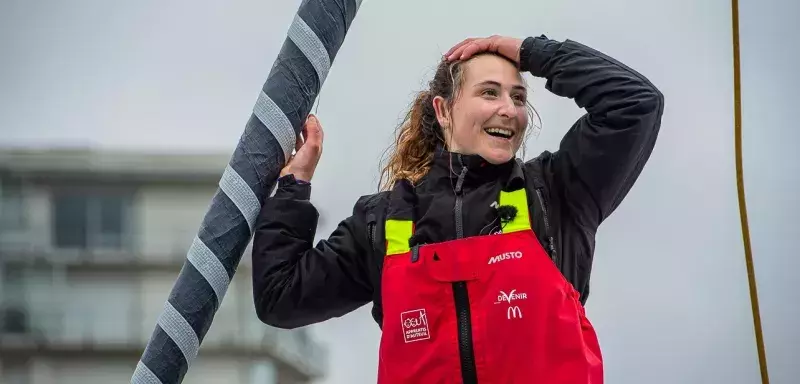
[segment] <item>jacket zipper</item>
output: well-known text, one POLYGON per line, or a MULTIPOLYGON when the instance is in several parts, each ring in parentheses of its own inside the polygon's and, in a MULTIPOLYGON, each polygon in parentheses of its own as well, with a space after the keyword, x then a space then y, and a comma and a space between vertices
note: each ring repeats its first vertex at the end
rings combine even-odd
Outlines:
POLYGON ((373 251, 377 251, 378 249, 377 245, 375 241, 375 230, 377 224, 377 220, 374 214, 369 214, 367 220, 368 224, 367 225, 367 230, 368 240, 371 247, 373 251))
MULTIPOLYGON (((471 317, 470 312, 469 299, 466 282, 461 281, 452 283, 457 322, 460 358, 462 378, 464 384, 477 384, 477 376, 472 337, 471 317)), ((459 154, 459 161, 461 162, 462 170, 458 178, 455 188, 455 216, 456 236, 459 240, 464 237, 463 228, 462 189, 467 170, 459 154)))
POLYGON ((550 253, 551 258, 556 265, 560 268, 558 256, 555 246, 554 238, 552 235, 551 229, 549 223, 547 210, 541 190, 541 188, 537 188, 536 191, 543 214, 543 219, 544 221, 546 234, 548 238, 548 246, 550 253))

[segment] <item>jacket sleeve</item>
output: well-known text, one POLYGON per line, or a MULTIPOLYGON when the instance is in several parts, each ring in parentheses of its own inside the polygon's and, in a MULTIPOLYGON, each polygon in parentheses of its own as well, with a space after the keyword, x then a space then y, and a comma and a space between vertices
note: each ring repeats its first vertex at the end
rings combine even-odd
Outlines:
POLYGON ((546 88, 554 94, 572 99, 588 112, 579 119, 562 139, 559 149, 552 156, 552 175, 558 191, 565 199, 563 203, 570 214, 578 216, 581 221, 596 227, 615 210, 640 174, 653 149, 659 131, 664 102, 661 92, 643 76, 607 55, 573 41, 558 42, 542 36, 526 38, 520 52, 521 69, 530 71, 532 75, 546 78, 546 88))
POLYGON ((280 179, 275 195, 265 201, 255 227, 252 251, 253 277, 253 290, 256 313, 261 321, 272 326, 282 328, 295 328, 319 322, 346 314, 369 302, 372 297, 372 288, 365 265, 367 256, 364 208, 361 200, 356 204, 352 216, 342 221, 329 237, 313 245, 319 213, 309 200, 311 184, 299 182, 289 175, 280 179))

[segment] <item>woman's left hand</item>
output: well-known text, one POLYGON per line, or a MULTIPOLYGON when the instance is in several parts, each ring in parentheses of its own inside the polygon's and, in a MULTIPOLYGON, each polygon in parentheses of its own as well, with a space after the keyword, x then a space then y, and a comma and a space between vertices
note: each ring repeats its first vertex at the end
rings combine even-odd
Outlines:
POLYGON ((494 52, 506 57, 519 65, 519 53, 523 39, 495 35, 490 37, 478 38, 469 38, 461 42, 453 47, 444 55, 448 61, 461 60, 465 60, 476 54, 483 52, 494 52))

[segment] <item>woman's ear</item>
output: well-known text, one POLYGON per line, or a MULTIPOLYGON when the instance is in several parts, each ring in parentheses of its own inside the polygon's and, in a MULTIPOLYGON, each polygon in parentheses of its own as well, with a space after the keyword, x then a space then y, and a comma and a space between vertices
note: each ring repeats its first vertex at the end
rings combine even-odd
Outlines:
POLYGON ((435 110, 437 120, 440 126, 444 128, 450 126, 450 112, 446 101, 443 97, 439 96, 435 96, 432 101, 434 110, 435 110))

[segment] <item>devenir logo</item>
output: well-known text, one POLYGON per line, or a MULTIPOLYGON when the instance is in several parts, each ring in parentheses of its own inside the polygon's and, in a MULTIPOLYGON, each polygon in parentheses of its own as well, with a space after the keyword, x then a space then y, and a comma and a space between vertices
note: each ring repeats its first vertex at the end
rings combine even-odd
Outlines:
POLYGON ((430 333, 427 316, 425 309, 418 309, 401 313, 401 327, 403 332, 404 340, 407 343, 423 340, 430 339, 430 333))
POLYGON ((521 251, 513 251, 511 252, 506 252, 489 258, 488 263, 488 264, 492 264, 507 260, 514 259, 521 259, 523 255, 521 251))
POLYGON ((516 300, 520 300, 527 299, 526 293, 517 293, 516 290, 512 290, 508 293, 501 291, 498 295, 495 304, 506 303, 510 305, 512 301, 516 300))

